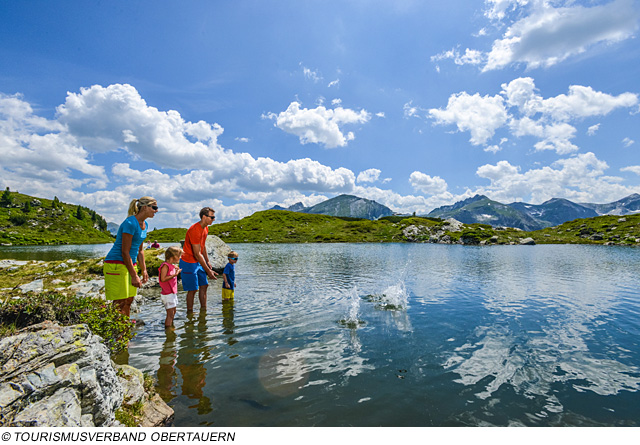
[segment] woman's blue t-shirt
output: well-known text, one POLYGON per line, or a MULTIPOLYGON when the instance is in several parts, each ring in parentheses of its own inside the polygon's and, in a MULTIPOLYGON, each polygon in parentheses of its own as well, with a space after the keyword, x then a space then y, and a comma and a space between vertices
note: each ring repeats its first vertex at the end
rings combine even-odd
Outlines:
POLYGON ((122 243, 123 233, 131 234, 133 237, 130 250, 130 255, 134 264, 137 262, 138 251, 140 246, 147 236, 147 231, 148 227, 146 221, 144 230, 141 228, 139 223, 135 216, 133 215, 129 217, 121 224, 117 233, 116 240, 113 246, 105 258, 105 261, 124 261, 122 251, 122 243))

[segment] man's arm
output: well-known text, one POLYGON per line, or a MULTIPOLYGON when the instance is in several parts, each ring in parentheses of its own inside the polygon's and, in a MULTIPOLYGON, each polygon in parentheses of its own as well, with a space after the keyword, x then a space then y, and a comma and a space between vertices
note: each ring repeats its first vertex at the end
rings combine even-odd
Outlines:
POLYGON ((198 244, 192 244, 193 255, 203 268, 209 277, 215 280, 217 275, 209 266, 208 256, 206 250, 204 250, 204 256, 201 250, 201 246, 198 244), (206 260, 205 258, 206 255, 206 260))

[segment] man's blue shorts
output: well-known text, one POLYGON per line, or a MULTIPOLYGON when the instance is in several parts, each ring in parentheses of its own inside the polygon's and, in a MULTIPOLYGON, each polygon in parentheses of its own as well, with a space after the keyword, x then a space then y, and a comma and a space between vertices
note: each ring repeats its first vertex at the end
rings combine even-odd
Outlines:
POLYGON ((185 291, 196 291, 201 286, 208 285, 208 278, 206 273, 199 263, 189 263, 180 259, 179 266, 182 269, 181 274, 183 289, 185 291))

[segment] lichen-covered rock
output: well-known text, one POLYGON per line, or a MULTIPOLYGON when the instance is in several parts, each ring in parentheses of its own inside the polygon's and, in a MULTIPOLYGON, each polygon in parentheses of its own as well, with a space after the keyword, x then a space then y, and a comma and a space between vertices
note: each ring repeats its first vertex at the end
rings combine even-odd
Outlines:
POLYGON ((168 406, 157 393, 149 395, 144 387, 144 376, 142 372, 137 369, 127 365, 116 365, 118 374, 125 393, 123 404, 123 409, 131 409, 138 404, 142 406, 140 413, 137 417, 138 425, 144 427, 148 427, 165 426, 173 419, 174 413, 173 409, 168 406))
POLYGON ((114 421, 114 412, 122 403, 124 392, 111 361, 108 350, 99 337, 91 333, 85 324, 63 327, 51 322, 45 322, 25 329, 12 336, 0 339, 0 426, 110 426, 114 421))

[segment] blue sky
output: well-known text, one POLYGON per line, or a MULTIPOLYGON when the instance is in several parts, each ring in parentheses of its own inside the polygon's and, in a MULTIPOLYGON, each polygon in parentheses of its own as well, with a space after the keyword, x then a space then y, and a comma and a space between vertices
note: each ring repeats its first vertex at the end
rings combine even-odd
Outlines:
POLYGON ((640 46, 638 42, 640 2, 636 0, 579 1, 541 0, 431 1, 393 0, 287 1, 173 1, 130 1, 0 2, 0 187, 95 208, 110 221, 121 222, 132 197, 154 196, 162 209, 151 225, 158 227, 188 226, 203 205, 215 207, 219 221, 237 219, 275 205, 314 204, 344 192, 375 200, 397 211, 423 213, 480 193, 502 202, 523 201, 538 204, 557 196, 580 202, 609 202, 640 191, 640 46))

